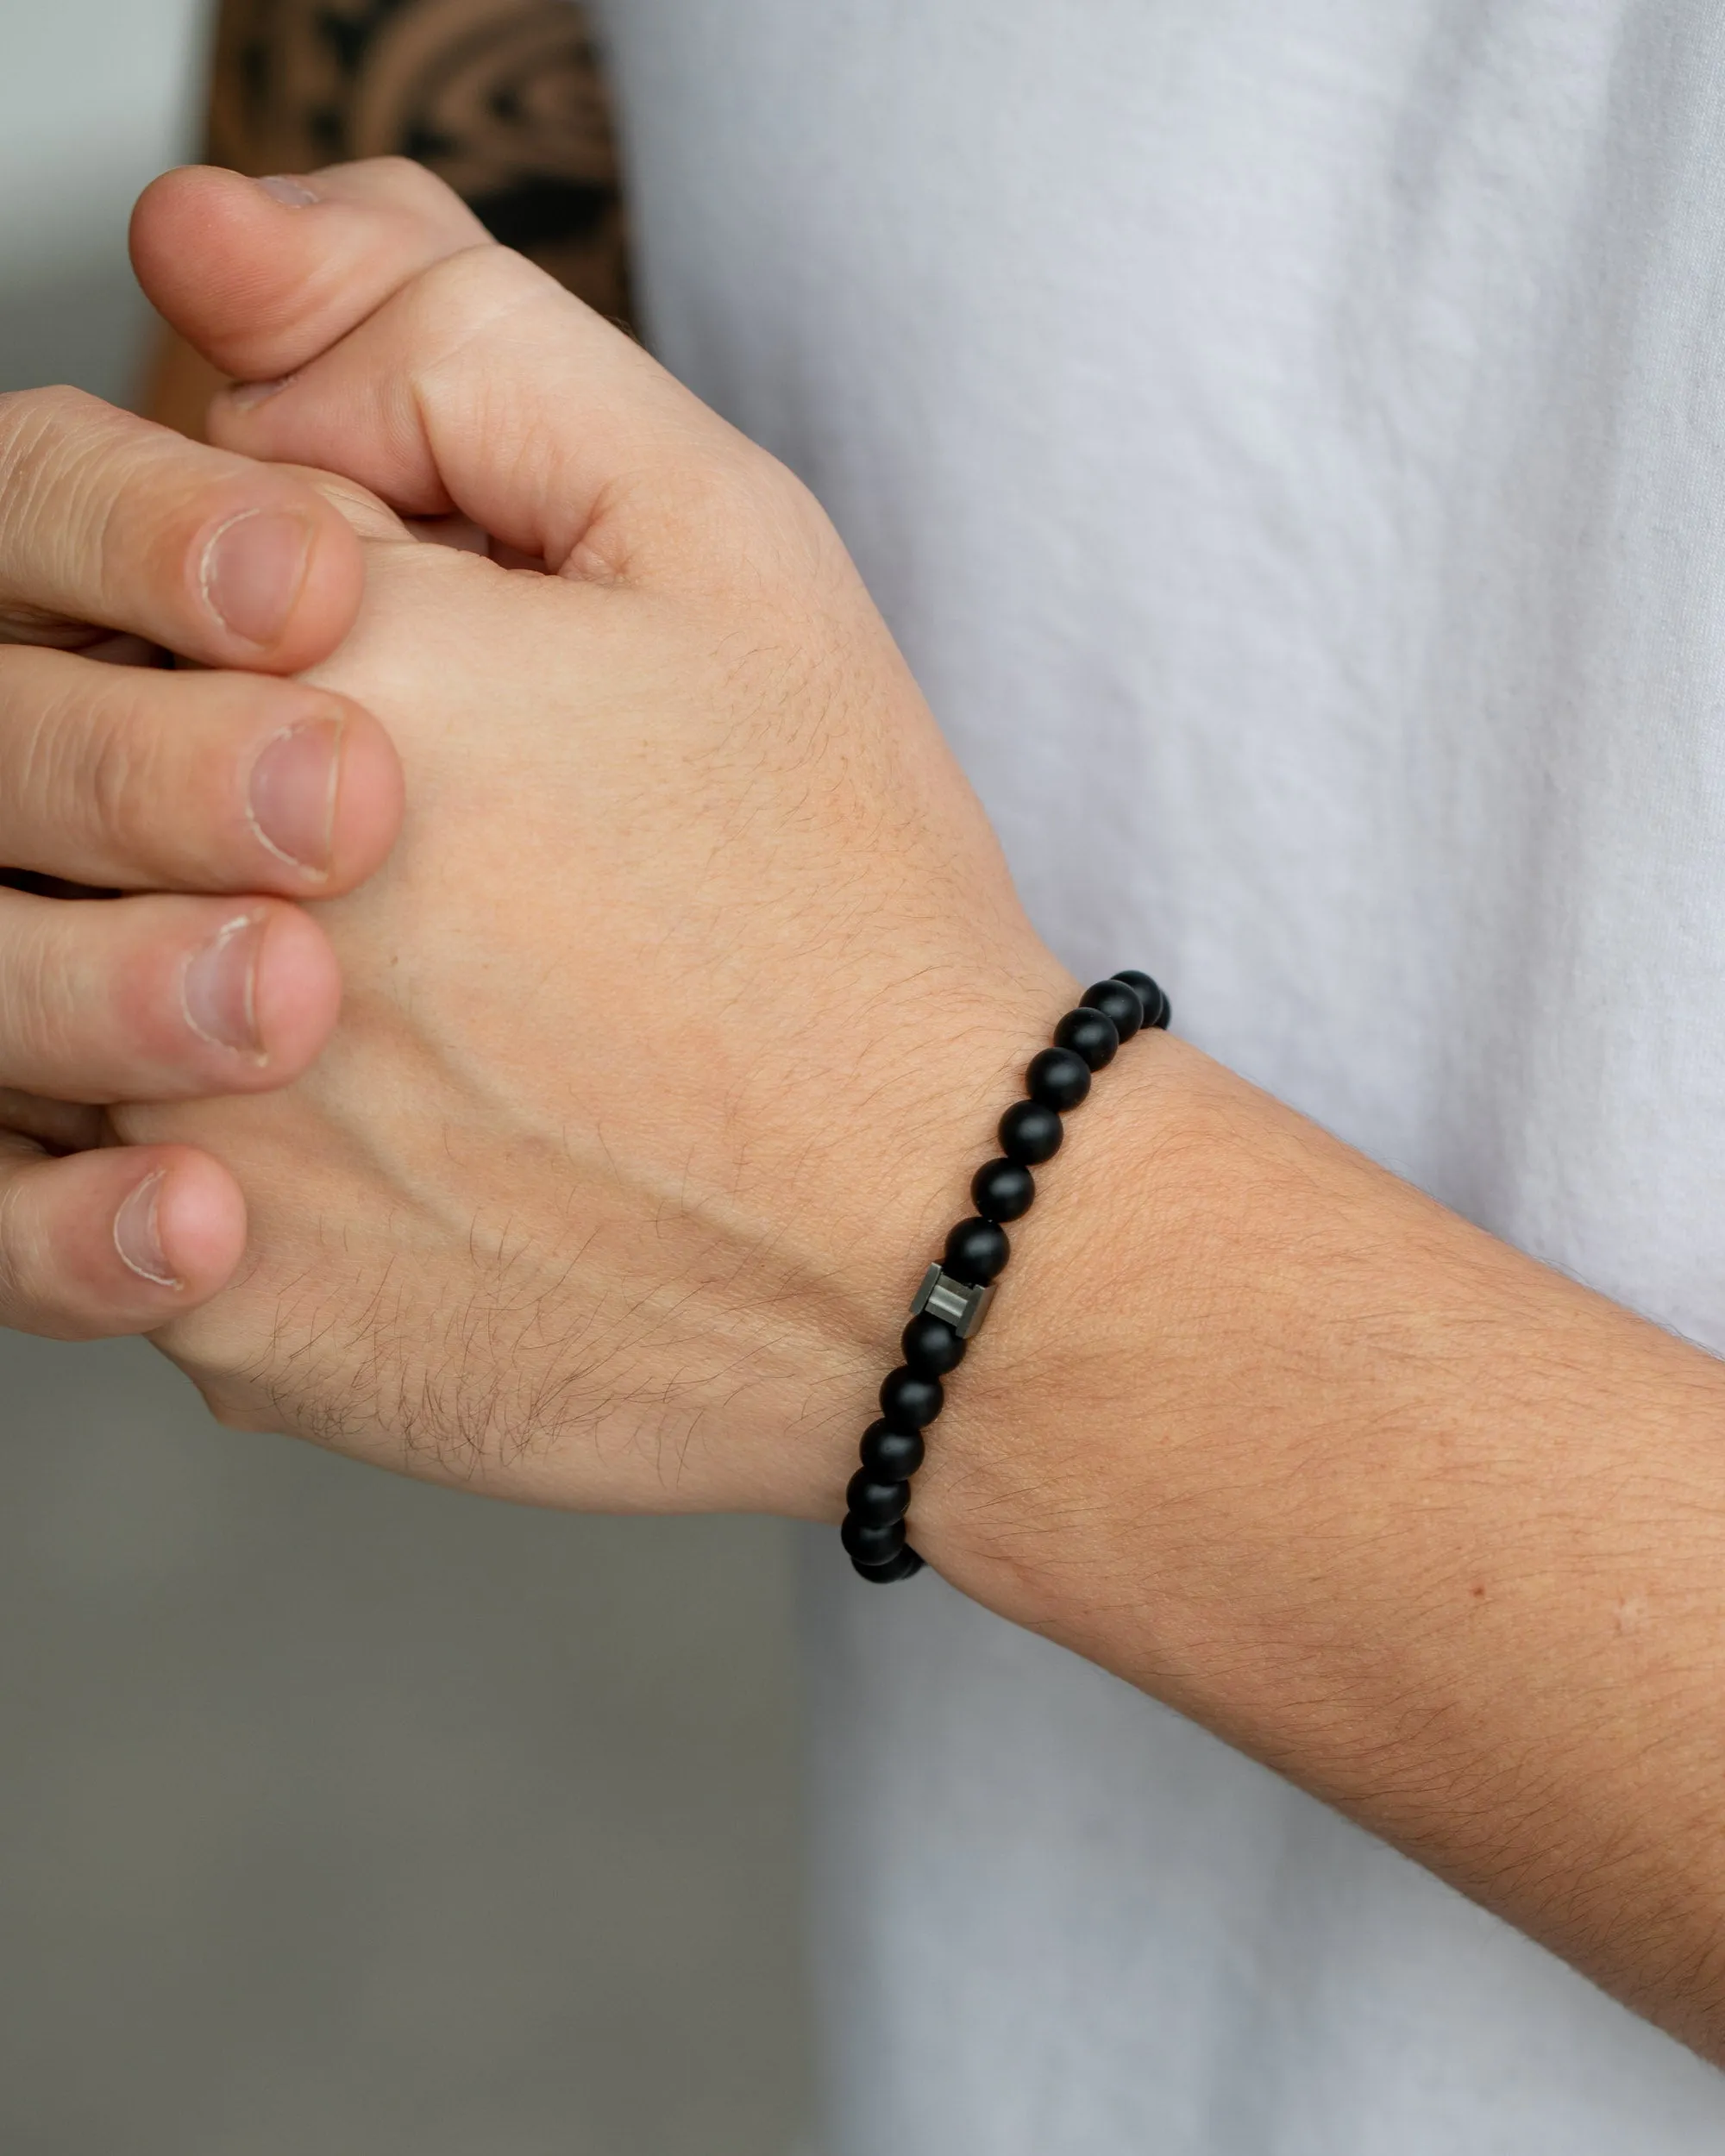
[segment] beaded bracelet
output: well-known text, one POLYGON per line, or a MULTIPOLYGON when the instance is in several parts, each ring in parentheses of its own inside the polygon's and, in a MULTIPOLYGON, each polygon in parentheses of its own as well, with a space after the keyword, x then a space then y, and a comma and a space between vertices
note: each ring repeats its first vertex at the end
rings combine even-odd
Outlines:
POLYGON ((1093 1074, 1111 1062, 1121 1044, 1143 1028, 1166 1029, 1171 1012, 1168 998, 1148 974, 1127 968, 1090 987, 1054 1029, 1054 1044, 1034 1056, 1026 1072, 1026 1097, 1004 1112, 998 1130, 1001 1155, 978 1169, 970 1186, 975 1213, 950 1230, 941 1259, 928 1265, 901 1338, 902 1363, 882 1382, 879 1396, 882 1414, 862 1435, 860 1467, 847 1486, 848 1511, 840 1532, 843 1545, 861 1577, 881 1583, 908 1578, 922 1569, 923 1560, 906 1540, 911 1479, 925 1457, 924 1431, 944 1405, 942 1378, 957 1367, 988 1312, 1011 1248, 1002 1225, 1025 1215, 1036 1195, 1032 1169, 1053 1157, 1063 1142, 1063 1116, 1087 1098, 1093 1074))

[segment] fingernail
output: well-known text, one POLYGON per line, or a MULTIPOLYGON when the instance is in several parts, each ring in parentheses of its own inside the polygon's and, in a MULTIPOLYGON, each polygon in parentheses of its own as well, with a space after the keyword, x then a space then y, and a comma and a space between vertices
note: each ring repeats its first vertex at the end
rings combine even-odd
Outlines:
POLYGON ((226 392, 229 404, 242 410, 252 409, 278 394, 295 378, 292 375, 267 380, 235 385, 226 392))
POLYGON ((281 510, 245 511, 220 528, 209 541, 203 561, 202 586, 206 600, 229 629, 254 644, 268 645, 279 635, 298 598, 305 573, 311 537, 310 525, 301 517, 281 510))
POLYGON ((283 730, 267 742, 253 767, 248 790, 249 815, 257 836, 270 850, 292 865, 317 876, 327 875, 333 849, 333 830, 343 723, 338 719, 311 722, 283 730))
POLYGON ((244 916, 227 923, 212 942, 189 959, 182 980, 183 1008, 188 1025, 204 1039, 264 1061, 255 1019, 255 970, 266 923, 261 918, 244 916))
POLYGON ((288 175, 272 175, 258 178, 256 184, 264 192, 279 204, 291 207, 304 207, 316 203, 321 198, 298 178, 288 175))
POLYGON ((122 1201, 114 1219, 113 1237, 117 1254, 132 1271, 155 1285, 178 1288, 181 1283, 169 1268, 160 1236, 159 1201, 166 1171, 163 1169, 144 1178, 122 1201))

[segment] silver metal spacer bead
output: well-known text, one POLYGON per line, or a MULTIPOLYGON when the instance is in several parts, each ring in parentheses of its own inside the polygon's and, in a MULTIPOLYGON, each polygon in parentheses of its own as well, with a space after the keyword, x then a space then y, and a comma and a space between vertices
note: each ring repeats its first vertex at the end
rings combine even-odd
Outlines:
POLYGON ((961 1338, 968 1340, 980 1329, 994 1294, 997 1283, 977 1286, 957 1279, 946 1273, 938 1261, 930 1264, 909 1308, 913 1316, 925 1312, 948 1323, 961 1338))

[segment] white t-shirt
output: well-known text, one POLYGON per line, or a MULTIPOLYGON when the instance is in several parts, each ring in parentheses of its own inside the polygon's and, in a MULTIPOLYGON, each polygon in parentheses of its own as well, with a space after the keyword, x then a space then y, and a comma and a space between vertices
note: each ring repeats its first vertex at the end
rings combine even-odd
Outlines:
MULTIPOLYGON (((704 395, 804 473, 835 516, 998 824, 1037 922, 1081 976, 1144 963, 1170 987, 1179 1031, 1500 1234, 1716 1349, 1725 1342, 1725 13, 1702 0, 608 0, 647 317, 658 350, 704 395)), ((1725 2146, 1725 2081, 1522 1940, 1340 1820, 1120 1683, 971 1608, 932 1577, 885 1592, 853 1582, 826 1538, 810 1559, 818 1952, 836 2156, 1716 2156, 1725 2146)))

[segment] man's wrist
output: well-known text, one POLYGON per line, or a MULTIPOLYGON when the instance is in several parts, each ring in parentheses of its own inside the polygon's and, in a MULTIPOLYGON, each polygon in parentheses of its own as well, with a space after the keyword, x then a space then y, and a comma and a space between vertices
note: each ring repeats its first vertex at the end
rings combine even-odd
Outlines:
POLYGON ((1057 1633, 1076 1619, 1095 1582, 1117 1568, 1122 1539, 1132 1539, 1124 1513, 1138 1500, 1154 1442, 1154 1402, 1139 1389, 1154 1357, 1158 1156, 1178 1140, 1181 1080, 1192 1051, 1164 1035, 1147 1031, 1126 1046, 1067 1121, 1060 1152, 1038 1172, 1035 1213, 1013 1232, 1013 1257, 992 1307, 988 1328, 947 1388, 947 1407, 930 1433, 929 1461, 919 1478, 914 1540, 932 1563, 957 1585, 1014 1620, 1057 1633))
MULTIPOLYGON (((686 1334, 698 1325, 718 1379, 698 1382, 687 1348, 681 1395, 667 1402, 665 1448, 675 1459, 678 1508, 754 1509, 837 1524, 864 1427, 878 1415, 877 1388, 895 1363, 913 1292, 955 1219, 969 1212, 969 1181, 989 1152, 998 1115, 1021 1092, 1024 1068, 1082 987, 1029 938, 986 976, 956 961, 853 999, 867 1024, 840 1011, 811 1020, 824 1056, 837 1044, 833 1069, 823 1073, 813 1059, 787 1091, 781 1067, 769 1084, 798 1106, 768 1146, 758 1141, 734 1187, 681 1189, 676 1210, 707 1225, 655 1297, 673 1307, 686 1334)), ((658 1388, 662 1345, 623 1349, 619 1388, 635 1396, 658 1388), (646 1375, 629 1377, 638 1352, 646 1375)), ((931 1458, 942 1445, 943 1421, 927 1432, 931 1458)), ((752 1107, 737 1112, 754 1128, 765 1121, 752 1107)), ((955 1395, 969 1377, 969 1363, 952 1383, 955 1395)))

